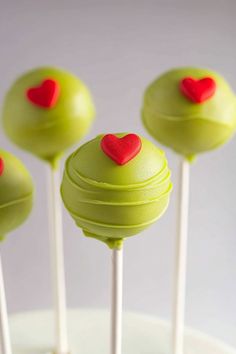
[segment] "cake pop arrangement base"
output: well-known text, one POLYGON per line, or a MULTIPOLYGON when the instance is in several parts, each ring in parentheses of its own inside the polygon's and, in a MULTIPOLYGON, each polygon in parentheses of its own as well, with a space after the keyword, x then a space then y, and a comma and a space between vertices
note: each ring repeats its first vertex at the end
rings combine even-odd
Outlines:
MULTIPOLYGON (((68 318, 70 349, 70 354, 109 354, 109 326, 110 316, 108 311, 93 309, 68 310, 68 318)), ((123 354, 171 354, 170 345, 170 327, 169 323, 151 316, 133 313, 124 313, 123 354)), ((11 334, 14 354, 48 354, 52 353, 53 343, 53 314, 49 311, 37 311, 35 312, 22 313, 11 316, 10 321, 11 334)), ((185 354, 236 354, 236 350, 213 338, 211 338, 200 332, 187 328, 185 336, 185 354)))

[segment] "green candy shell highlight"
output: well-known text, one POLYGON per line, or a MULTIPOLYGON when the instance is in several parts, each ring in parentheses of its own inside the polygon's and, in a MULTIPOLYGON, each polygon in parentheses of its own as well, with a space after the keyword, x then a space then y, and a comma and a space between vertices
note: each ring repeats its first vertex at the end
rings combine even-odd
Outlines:
MULTIPOLYGON (((102 136, 100 135, 82 146, 72 154, 69 157, 66 162, 63 179, 61 187, 61 193, 64 204, 76 223, 83 231, 86 236, 92 237, 104 242, 111 248, 120 248, 124 238, 138 234, 161 217, 167 208, 172 187, 170 179, 170 171, 164 153, 147 140, 141 137, 142 149, 133 159, 124 165, 118 165, 105 154, 100 147, 100 143, 102 136)), ((117 136, 121 137, 127 134, 116 134, 117 136)))
POLYGON ((24 149, 55 166, 58 159, 66 149, 70 147, 81 139, 88 131, 94 119, 95 111, 91 96, 86 86, 77 77, 66 71, 51 67, 41 67, 28 72, 16 80, 9 90, 5 98, 3 110, 3 123, 6 133, 13 142, 24 149), (42 108, 31 103, 26 96, 26 92, 29 88, 39 86, 44 80, 49 78, 58 82, 60 87, 60 94, 55 106, 52 108, 42 108))
POLYGON ((26 220, 32 209, 33 197, 33 184, 32 179, 28 171, 22 163, 21 161, 11 154, 5 151, 0 149, 0 158, 2 158, 4 162, 4 169, 3 173, 0 177, 0 240, 4 240, 5 236, 10 232, 18 227, 26 220))
POLYGON ((228 141, 232 136, 236 128, 236 98, 231 88, 222 76, 212 71, 201 69, 188 67, 174 69, 165 73, 154 81, 145 91, 142 110, 142 119, 145 126, 149 133, 162 144, 169 147, 190 160, 197 154, 214 149, 228 141), (179 87, 181 80, 186 77, 192 77, 198 79, 206 77, 210 77, 214 79, 216 83, 216 92, 211 98, 200 104, 195 103, 190 100, 180 91, 179 87))

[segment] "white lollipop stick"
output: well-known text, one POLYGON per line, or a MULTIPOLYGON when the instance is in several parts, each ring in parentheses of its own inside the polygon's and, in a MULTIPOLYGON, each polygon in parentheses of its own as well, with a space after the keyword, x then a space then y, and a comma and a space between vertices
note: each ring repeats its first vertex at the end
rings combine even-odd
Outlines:
POLYGON ((50 220, 51 250, 52 272, 53 285, 55 326, 56 354, 66 354, 69 352, 68 343, 67 318, 66 300, 65 279, 64 261, 63 238, 63 232, 62 215, 60 193, 60 168, 53 170, 50 166, 49 175, 49 193, 50 197, 49 210, 50 220))
POLYGON ((123 249, 113 249, 112 252, 112 287, 111 310, 111 354, 122 354, 122 311, 123 289, 123 249))
POLYGON ((0 255, 0 353, 3 354, 12 354, 12 350, 11 346, 10 335, 8 320, 7 308, 4 283, 4 282, 1 257, 0 255))
POLYGON ((173 354, 184 354, 184 333, 185 311, 186 285, 187 257, 188 226, 189 197, 190 170, 188 161, 184 159, 181 161, 180 168, 180 184, 179 199, 180 203, 179 206, 178 229, 178 233, 176 247, 176 258, 175 281, 176 281, 174 298, 173 321, 173 354))

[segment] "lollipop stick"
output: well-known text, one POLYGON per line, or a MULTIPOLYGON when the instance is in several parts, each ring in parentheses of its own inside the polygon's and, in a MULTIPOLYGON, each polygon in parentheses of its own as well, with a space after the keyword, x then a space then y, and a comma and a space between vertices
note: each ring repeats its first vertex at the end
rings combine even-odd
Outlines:
POLYGON ((111 309, 111 354, 121 354, 122 348, 122 308, 123 286, 123 253, 122 249, 113 249, 112 252, 112 286, 111 309))
POLYGON ((176 248, 176 264, 175 279, 176 281, 174 299, 173 336, 173 354, 184 354, 184 331, 185 309, 186 285, 186 274, 187 252, 188 230, 188 222, 189 200, 189 188, 190 172, 189 165, 188 161, 184 159, 181 163, 180 168, 180 183, 179 200, 180 204, 179 207, 178 230, 178 234, 176 248))
POLYGON ((63 234, 62 215, 60 195, 60 167, 56 171, 50 168, 49 175, 49 189, 50 201, 49 206, 51 233, 50 231, 51 238, 51 251, 52 271, 54 302, 55 329, 56 349, 56 354, 67 354, 69 351, 68 347, 67 316, 66 302, 65 279, 64 261, 63 240, 63 234))
POLYGON ((5 292, 4 281, 2 267, 1 255, 0 257, 0 345, 0 353, 3 354, 12 354, 12 350, 11 346, 10 335, 8 320, 7 308, 5 292))

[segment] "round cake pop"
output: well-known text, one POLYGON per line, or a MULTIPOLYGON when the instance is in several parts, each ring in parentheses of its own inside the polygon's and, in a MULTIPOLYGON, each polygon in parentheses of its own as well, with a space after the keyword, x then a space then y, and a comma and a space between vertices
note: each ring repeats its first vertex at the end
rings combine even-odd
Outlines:
POLYGON ((32 208, 33 192, 33 185, 31 176, 20 160, 19 160, 11 154, 3 150, 0 150, 0 239, 3 239, 6 234, 16 228, 26 220, 32 208))
POLYGON ((94 106, 89 92, 85 85, 75 76, 70 73, 60 69, 49 67, 42 67, 28 72, 16 80, 8 92, 5 99, 3 111, 3 122, 5 130, 10 139, 20 147, 49 162, 54 165, 56 161, 65 150, 75 143, 86 134, 93 120, 95 113, 94 106))
POLYGON ((161 143, 190 159, 195 155, 215 148, 223 144, 230 139, 236 128, 236 99, 232 90, 223 77, 212 71, 201 69, 188 67, 174 69, 165 73, 152 83, 145 92, 142 113, 143 121, 149 133, 161 143))
POLYGON ((121 243, 124 238, 137 234, 154 222, 164 213, 168 205, 172 185, 170 181, 170 171, 164 153, 147 140, 134 134, 99 135, 99 136, 83 145, 67 159, 61 189, 62 198, 66 207, 78 226, 82 228, 85 235, 96 238, 107 243, 112 249, 121 243))

